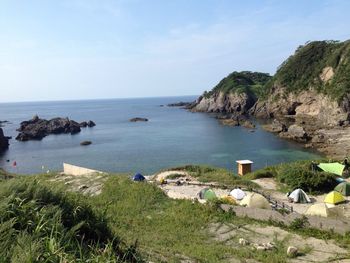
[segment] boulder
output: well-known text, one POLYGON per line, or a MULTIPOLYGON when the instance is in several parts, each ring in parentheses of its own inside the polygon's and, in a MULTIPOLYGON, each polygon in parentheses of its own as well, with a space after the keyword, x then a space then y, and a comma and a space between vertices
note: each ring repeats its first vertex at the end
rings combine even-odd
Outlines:
POLYGON ((255 128, 255 124, 253 124, 250 120, 246 120, 242 122, 241 125, 246 128, 250 129, 254 129, 255 128))
POLYGON ((94 121, 89 120, 87 123, 88 128, 89 127, 93 127, 97 125, 93 122, 94 121))
POLYGON ((85 121, 82 122, 78 125, 83 128, 87 127, 88 125, 89 124, 85 121))
POLYGON ((239 244, 244 246, 249 245, 249 241, 243 238, 240 238, 239 240, 239 244))
POLYGON ((9 138, 5 136, 4 135, 2 128, 0 128, 0 151, 4 151, 4 150, 8 149, 9 144, 8 140, 9 142, 9 138))
POLYGON ((92 142, 90 141, 83 141, 79 144, 82 146, 86 146, 92 144, 92 142))
POLYGON ((271 131, 274 132, 278 133, 281 132, 286 132, 287 130, 287 126, 283 123, 276 119, 275 118, 271 124, 271 131))
POLYGON ((240 124, 238 120, 236 119, 219 119, 219 121, 222 125, 231 126, 239 126, 240 124))
POLYGON ((145 118, 136 117, 131 119, 128 121, 133 122, 140 122, 138 121, 147 122, 148 120, 149 119, 145 118))
POLYGON ((16 130, 20 132, 15 139, 21 141, 36 140, 40 140, 50 134, 59 134, 66 133, 75 134, 80 132, 82 127, 86 127, 85 124, 89 126, 89 122, 85 122, 79 123, 75 121, 68 118, 54 118, 50 120, 42 119, 40 119, 36 114, 31 120, 27 121, 23 121, 18 129, 16 130))
POLYGON ((293 246, 289 246, 287 249, 287 256, 290 257, 296 257, 298 254, 298 248, 297 248, 293 246))
POLYGON ((306 137, 307 134, 306 133, 304 130, 304 128, 298 125, 295 124, 291 125, 288 129, 288 131, 289 135, 295 138, 302 138, 306 137))

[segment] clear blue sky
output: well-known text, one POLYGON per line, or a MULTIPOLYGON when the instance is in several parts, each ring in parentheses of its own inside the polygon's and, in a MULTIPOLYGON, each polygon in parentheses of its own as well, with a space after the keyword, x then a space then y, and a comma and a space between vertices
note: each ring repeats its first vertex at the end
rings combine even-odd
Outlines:
POLYGON ((234 70, 248 70, 274 73, 277 66, 293 52, 297 46, 311 40, 322 40, 327 39, 344 40, 350 38, 350 1, 332 0, 257 1, 182 0, 57 0, 0 0, 0 102, 25 101, 110 98, 194 95, 210 89, 222 78, 234 70))

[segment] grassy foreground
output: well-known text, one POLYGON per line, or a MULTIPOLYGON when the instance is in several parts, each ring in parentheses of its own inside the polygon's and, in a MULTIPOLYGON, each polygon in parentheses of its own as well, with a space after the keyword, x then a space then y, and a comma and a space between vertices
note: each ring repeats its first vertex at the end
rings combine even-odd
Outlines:
MULTIPOLYGON (((50 181, 51 176, 19 177, 0 182, 0 254, 1 262, 170 262, 231 262, 235 259, 244 262, 248 259, 254 259, 260 262, 287 262, 286 245, 283 241, 276 241, 276 249, 271 251, 258 251, 238 245, 239 234, 228 240, 217 240, 210 229, 213 225, 229 224, 232 228, 243 229, 248 225, 257 224, 263 226, 274 222, 258 222, 244 218, 238 218, 234 214, 222 212, 215 202, 205 205, 186 200, 171 200, 159 188, 152 184, 132 182, 126 175, 109 176, 100 195, 92 197, 66 191, 68 187, 50 181)), ((336 239, 342 246, 349 247, 350 237, 308 230, 299 225, 293 229, 285 229, 307 236, 314 236, 327 239, 331 238, 336 239)), ((215 170, 201 169, 201 179, 209 181, 215 170)))

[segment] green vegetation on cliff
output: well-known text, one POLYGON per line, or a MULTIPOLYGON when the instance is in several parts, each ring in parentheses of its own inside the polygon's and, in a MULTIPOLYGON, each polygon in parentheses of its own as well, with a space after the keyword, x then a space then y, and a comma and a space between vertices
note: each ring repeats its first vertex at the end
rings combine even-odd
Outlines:
POLYGON ((271 78, 270 74, 265 73, 245 71, 239 72, 234 71, 230 74, 219 82, 211 91, 204 93, 204 97, 209 97, 215 93, 221 92, 226 93, 232 92, 239 93, 245 93, 255 96, 253 97, 258 97, 260 93, 262 88, 271 78))
POLYGON ((285 88, 287 93, 291 92, 296 93, 312 88, 329 96, 335 100, 339 101, 350 92, 350 40, 342 42, 336 41, 314 41, 298 47, 294 54, 292 55, 279 66, 276 73, 273 77, 266 73, 253 72, 247 71, 237 72, 233 72, 223 79, 210 91, 203 94, 204 97, 209 97, 219 92, 227 93, 231 92, 240 93, 246 93, 254 98, 267 98, 273 91, 275 87, 285 88))
POLYGON ((350 40, 344 42, 334 41, 314 41, 298 47, 294 54, 281 64, 276 73, 268 83, 265 88, 266 92, 265 97, 270 93, 272 88, 277 86, 286 88, 286 92, 292 92, 296 93, 312 87, 318 91, 328 95, 334 99, 339 100, 343 98, 346 94, 350 92, 350 40), (328 76, 323 78, 322 74, 326 74, 328 68, 328 76))

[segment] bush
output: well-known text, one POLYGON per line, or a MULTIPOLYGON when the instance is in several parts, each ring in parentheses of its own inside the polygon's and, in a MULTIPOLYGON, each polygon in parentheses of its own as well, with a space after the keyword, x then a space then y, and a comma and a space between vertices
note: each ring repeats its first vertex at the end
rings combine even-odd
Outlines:
POLYGON ((279 182, 285 184, 292 190, 297 188, 301 188, 305 191, 312 193, 323 193, 328 192, 333 189, 337 184, 335 175, 324 172, 312 171, 303 167, 294 167, 292 170, 290 167, 286 167, 286 169, 284 169, 279 173, 277 178, 279 182))

